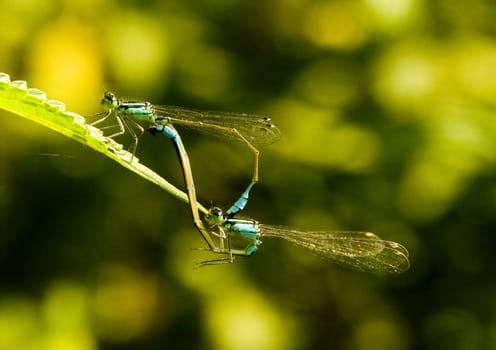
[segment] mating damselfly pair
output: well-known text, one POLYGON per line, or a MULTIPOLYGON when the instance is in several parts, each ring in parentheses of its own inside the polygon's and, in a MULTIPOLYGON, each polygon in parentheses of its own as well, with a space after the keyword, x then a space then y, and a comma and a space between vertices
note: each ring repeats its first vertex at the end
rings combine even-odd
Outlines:
POLYGON ((234 256, 251 256, 261 244, 264 237, 275 237, 284 239, 317 255, 337 264, 364 271, 383 273, 399 273, 409 269, 408 251, 398 243, 381 239, 373 233, 357 231, 342 231, 312 232, 296 230, 283 226, 265 225, 251 219, 234 218, 246 206, 251 191, 258 181, 259 152, 257 147, 272 144, 280 138, 280 131, 269 118, 250 114, 202 111, 172 106, 157 106, 145 101, 130 101, 118 99, 113 93, 106 92, 101 102, 105 110, 93 124, 98 124, 112 115, 117 119, 119 130, 107 137, 114 137, 129 132, 133 139, 131 150, 133 158, 137 147, 139 138, 145 131, 140 122, 149 123, 148 131, 153 134, 163 134, 172 141, 180 161, 194 224, 212 252, 224 255, 224 258, 202 262, 198 266, 211 265, 234 261, 234 256), (240 197, 225 213, 219 207, 214 207, 204 213, 203 222, 200 217, 190 161, 182 140, 174 125, 195 129, 203 133, 218 137, 225 140, 242 142, 254 153, 254 168, 251 181, 240 197), (242 245, 232 243, 239 238, 243 241, 242 245))

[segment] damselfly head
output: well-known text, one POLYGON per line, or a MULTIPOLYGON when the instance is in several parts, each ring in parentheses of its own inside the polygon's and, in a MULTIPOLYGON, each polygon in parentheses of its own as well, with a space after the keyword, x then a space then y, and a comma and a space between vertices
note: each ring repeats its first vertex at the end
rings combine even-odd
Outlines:
POLYGON ((118 103, 118 101, 115 95, 111 92, 106 92, 105 91, 104 96, 101 101, 101 103, 105 108, 110 109, 117 107, 118 103))
POLYGON ((223 212, 219 207, 212 207, 209 211, 205 216, 205 219, 208 224, 213 226, 216 225, 221 225, 225 220, 223 212))

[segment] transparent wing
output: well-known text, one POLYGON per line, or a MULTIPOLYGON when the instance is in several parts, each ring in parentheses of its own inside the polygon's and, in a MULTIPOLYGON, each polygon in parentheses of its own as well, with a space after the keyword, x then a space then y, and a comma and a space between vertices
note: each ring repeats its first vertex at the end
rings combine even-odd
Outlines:
POLYGON ((196 129, 199 132, 226 140, 243 142, 236 133, 231 132, 229 129, 235 129, 252 144, 258 146, 263 146, 271 144, 279 140, 281 132, 272 122, 270 118, 257 115, 249 114, 234 113, 210 111, 203 111, 173 106, 154 106, 154 112, 159 116, 168 117, 173 124, 196 129))
POLYGON ((340 265, 363 271, 381 273, 400 273, 405 271, 409 268, 408 251, 401 245, 395 242, 382 240, 373 233, 356 231, 305 232, 292 229, 287 227, 266 225, 260 224, 261 234, 267 237, 278 237, 286 240, 296 245, 307 249, 319 256, 325 259, 340 265))

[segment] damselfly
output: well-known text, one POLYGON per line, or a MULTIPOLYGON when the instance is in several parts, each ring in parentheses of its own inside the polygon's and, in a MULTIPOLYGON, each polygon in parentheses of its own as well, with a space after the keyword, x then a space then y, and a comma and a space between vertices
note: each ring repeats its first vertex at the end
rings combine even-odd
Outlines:
POLYGON ((112 92, 105 92, 101 102, 106 111, 97 115, 102 117, 91 124, 96 125, 114 114, 118 123, 119 130, 107 137, 113 137, 124 134, 127 130, 133 139, 133 144, 130 150, 134 158, 139 138, 145 129, 138 123, 145 122, 155 125, 176 125, 195 129, 202 133, 218 137, 225 140, 242 142, 254 153, 254 168, 252 178, 252 183, 258 183, 258 174, 259 152, 255 146, 262 146, 274 143, 280 138, 280 130, 272 124, 270 118, 252 114, 204 111, 173 106, 157 106, 145 101, 132 101, 120 100, 112 92), (138 129, 137 133, 133 128, 138 129))
MULTIPOLYGON (((198 264, 200 266, 232 262, 235 256, 251 256, 262 243, 262 239, 266 237, 274 237, 283 239, 308 250, 317 255, 336 264, 362 271, 380 273, 400 273, 406 271, 409 267, 408 250, 398 243, 381 239, 373 233, 358 231, 318 231, 314 232, 298 230, 287 227, 261 224, 251 219, 237 219, 232 216, 234 206, 224 214, 220 208, 214 207, 204 217, 211 230, 216 230, 216 236, 221 237, 221 243, 218 248, 210 250, 216 253, 226 254, 226 258, 208 261, 198 264), (244 241, 242 248, 234 248, 230 242, 234 239, 244 241)), ((243 206, 238 206, 241 210, 243 206)))

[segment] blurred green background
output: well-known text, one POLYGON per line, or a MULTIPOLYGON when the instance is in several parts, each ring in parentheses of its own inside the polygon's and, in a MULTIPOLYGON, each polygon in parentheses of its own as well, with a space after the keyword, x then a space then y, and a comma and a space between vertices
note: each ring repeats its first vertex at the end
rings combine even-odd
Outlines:
MULTIPOLYGON (((189 248, 206 247, 191 223, 188 206, 109 160, 71 140, 14 115, 0 111, 0 349, 75 350, 118 349, 496 349, 496 271, 495 267, 496 191, 496 2, 487 0, 394 0, 322 1, 299 0, 127 1, 0 0, 0 70, 48 93, 49 98, 65 101, 68 110, 87 115, 101 111, 99 100, 106 89, 121 96, 197 108, 269 115, 284 133, 281 141, 261 151, 260 182, 243 214, 265 223, 291 226, 309 230, 355 229, 372 231, 409 248, 412 268, 402 275, 385 277, 345 270, 281 241, 267 239, 252 259, 237 259, 233 265, 193 270, 194 264, 212 256, 189 248)), ((180 130, 191 158, 199 200, 228 208, 251 178, 252 156, 242 145, 227 145, 208 137, 180 130)), ((166 138, 143 136, 137 157, 182 189, 183 180, 173 148, 166 138)), ((127 145, 132 141, 123 135, 117 140, 127 145)))

